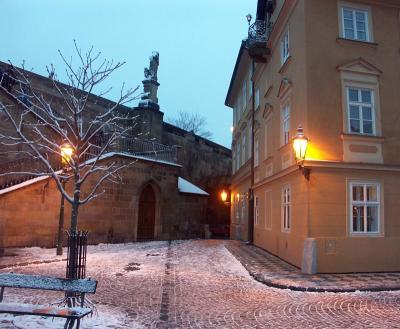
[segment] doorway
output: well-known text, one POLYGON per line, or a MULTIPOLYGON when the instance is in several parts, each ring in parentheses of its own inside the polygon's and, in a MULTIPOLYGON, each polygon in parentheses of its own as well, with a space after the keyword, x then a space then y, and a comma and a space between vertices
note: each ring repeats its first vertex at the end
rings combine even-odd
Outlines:
POLYGON ((155 230, 156 199, 154 191, 151 185, 148 185, 142 190, 139 201, 138 221, 137 236, 137 240, 139 241, 154 240, 155 230))

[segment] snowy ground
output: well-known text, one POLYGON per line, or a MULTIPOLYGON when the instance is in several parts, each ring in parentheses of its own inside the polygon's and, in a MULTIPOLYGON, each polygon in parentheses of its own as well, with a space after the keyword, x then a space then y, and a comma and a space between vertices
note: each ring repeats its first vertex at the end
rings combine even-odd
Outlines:
MULTIPOLYGON (((88 276, 99 281, 97 293, 89 298, 97 306, 97 315, 83 320, 81 328, 260 328, 400 328, 400 292, 362 293, 335 294, 331 293, 307 293, 269 288, 253 280, 242 266, 227 250, 224 245, 230 241, 194 240, 195 241, 156 242, 116 245, 102 245, 89 247, 88 276)), ((53 261, 55 250, 24 249, 24 255, 20 257, 3 258, 0 268, 13 259, 24 265, 11 268, 1 268, 1 272, 13 271, 20 273, 40 274, 63 277, 66 262, 61 261, 27 265, 39 259, 53 261)), ((0 328, 5 329, 28 328, 62 328, 62 322, 34 317, 14 317, 7 315, 0 315, 0 328)), ((59 293, 21 290, 5 290, 5 301, 43 303, 57 300, 62 297, 59 293)))

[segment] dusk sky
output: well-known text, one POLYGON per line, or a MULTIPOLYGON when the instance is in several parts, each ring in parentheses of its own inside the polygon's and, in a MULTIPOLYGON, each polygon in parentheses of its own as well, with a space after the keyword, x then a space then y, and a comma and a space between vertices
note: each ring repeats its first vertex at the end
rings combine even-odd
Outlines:
POLYGON ((232 144, 230 130, 232 118, 231 110, 223 105, 242 38, 246 37, 247 29, 246 13, 255 13, 256 1, 240 0, 60 0, 0 0, 0 26, 3 31, 0 50, 0 61, 10 61, 19 66, 24 59, 27 67, 37 73, 46 75, 45 66, 51 63, 55 65, 59 79, 63 80, 63 68, 57 49, 61 50, 69 58, 73 53, 73 38, 84 51, 93 45, 95 50, 101 51, 104 57, 118 61, 126 61, 126 65, 114 73, 107 84, 114 86, 112 91, 106 98, 115 99, 123 82, 132 88, 140 84, 143 78, 143 68, 149 64, 148 58, 154 50, 160 51, 159 83, 159 104, 166 117, 175 117, 178 111, 197 112, 205 116, 214 141, 228 147, 232 144))

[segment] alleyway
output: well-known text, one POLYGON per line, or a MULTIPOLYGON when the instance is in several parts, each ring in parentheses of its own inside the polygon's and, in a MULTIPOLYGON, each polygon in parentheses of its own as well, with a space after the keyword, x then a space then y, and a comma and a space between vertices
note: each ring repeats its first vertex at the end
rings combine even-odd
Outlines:
MULTIPOLYGON (((97 315, 83 321, 83 328, 283 328, 400 328, 400 292, 348 293, 309 293, 271 288, 253 280, 239 262, 223 245, 230 241, 210 241, 197 240, 177 242, 155 242, 119 245, 104 245, 89 247, 88 276, 99 281, 98 292, 90 298, 97 306, 97 315)), ((0 328, 12 329, 21 328, 62 328, 61 322, 35 318, 0 315, 0 328)), ((22 266, 2 268, 2 272, 10 271, 58 276, 63 276, 65 263, 60 260, 55 262, 27 265, 26 257, 20 259, 26 264, 22 266)), ((22 301, 29 302, 61 298, 59 294, 39 294, 20 290, 12 292, 5 290, 5 300, 22 301)), ((55 250, 42 251, 40 257, 44 258, 55 250)))

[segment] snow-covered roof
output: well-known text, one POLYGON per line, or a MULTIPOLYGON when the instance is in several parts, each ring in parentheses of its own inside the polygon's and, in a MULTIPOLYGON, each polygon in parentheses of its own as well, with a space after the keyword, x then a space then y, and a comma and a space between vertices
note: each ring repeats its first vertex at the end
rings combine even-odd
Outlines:
POLYGON ((195 185, 184 179, 180 177, 178 177, 178 188, 179 192, 184 193, 196 194, 200 195, 209 196, 209 194, 195 185))

